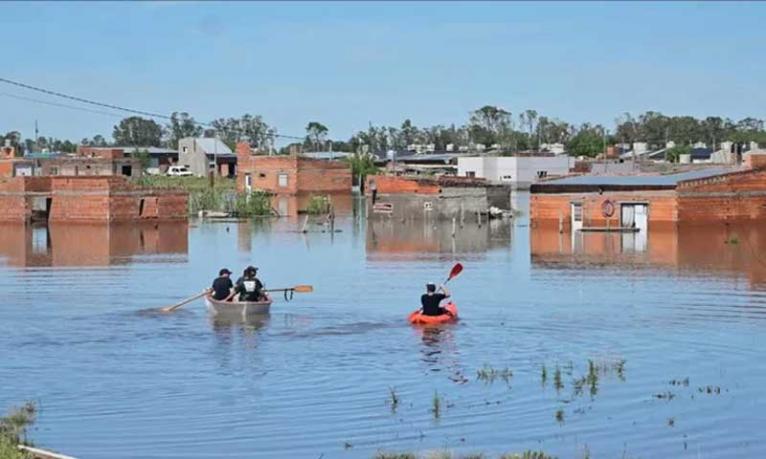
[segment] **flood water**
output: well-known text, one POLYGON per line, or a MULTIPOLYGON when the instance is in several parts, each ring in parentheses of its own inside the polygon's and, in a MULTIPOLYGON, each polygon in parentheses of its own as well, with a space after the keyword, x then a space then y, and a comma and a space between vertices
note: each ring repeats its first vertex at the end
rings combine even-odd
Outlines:
POLYGON ((227 222, 117 227, 3 228, 0 234, 0 288, 4 296, 0 310, 0 409, 35 400, 42 411, 31 435, 36 444, 82 458, 139 458, 370 457, 378 451, 424 451, 436 449, 493 454, 533 449, 564 457, 752 457, 766 455, 765 414, 766 363, 762 359, 766 320, 766 232, 763 228, 705 227, 650 233, 640 242, 612 234, 571 235, 529 226, 525 218, 479 226, 466 223, 453 240, 450 226, 408 222, 367 222, 351 215, 337 219, 337 232, 298 233, 303 220, 283 219, 267 222, 227 222), (316 292, 274 301, 270 317, 246 322, 212 320, 198 301, 169 316, 151 310, 199 292, 224 265, 238 272, 248 264, 257 265, 268 288, 312 283, 316 292), (463 262, 466 270, 449 285, 463 319, 456 325, 424 330, 407 325, 404 317, 416 306, 425 281, 442 281, 455 261, 463 262), (440 400, 438 417, 433 411, 435 395, 440 400))

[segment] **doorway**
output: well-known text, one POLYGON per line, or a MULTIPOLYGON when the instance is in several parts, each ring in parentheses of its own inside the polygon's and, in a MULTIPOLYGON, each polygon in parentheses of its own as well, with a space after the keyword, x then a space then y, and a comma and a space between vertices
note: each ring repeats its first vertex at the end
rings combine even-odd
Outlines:
POLYGON ((623 203, 621 207, 620 221, 623 228, 631 228, 635 231, 622 233, 622 247, 623 251, 634 251, 641 252, 646 251, 648 243, 648 205, 645 203, 623 203))

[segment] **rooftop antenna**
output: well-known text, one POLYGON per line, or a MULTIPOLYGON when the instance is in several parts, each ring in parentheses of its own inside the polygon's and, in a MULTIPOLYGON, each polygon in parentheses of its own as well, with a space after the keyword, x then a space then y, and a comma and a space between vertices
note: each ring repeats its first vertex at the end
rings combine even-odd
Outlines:
POLYGON ((35 120, 35 128, 34 132, 35 132, 34 138, 34 142, 33 144, 36 150, 39 150, 38 142, 39 134, 38 126, 38 122, 39 121, 35 120))

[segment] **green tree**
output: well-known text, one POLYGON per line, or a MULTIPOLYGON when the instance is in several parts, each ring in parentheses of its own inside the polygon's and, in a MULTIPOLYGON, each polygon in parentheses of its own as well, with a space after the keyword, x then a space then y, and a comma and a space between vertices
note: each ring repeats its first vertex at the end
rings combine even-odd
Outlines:
POLYGON ((671 162, 678 163, 681 155, 690 153, 692 149, 690 145, 677 145, 666 150, 665 155, 665 159, 671 162))
POLYGON ((373 175, 377 173, 377 168, 374 162, 374 155, 364 152, 358 151, 344 159, 350 164, 352 171, 352 175, 356 181, 357 178, 363 183, 368 175, 373 175))
POLYGON ((186 137, 199 137, 202 133, 202 128, 187 112, 173 112, 170 118, 170 121, 167 127, 168 143, 171 148, 178 148, 179 140, 186 137))
POLYGON ((586 123, 580 127, 576 134, 572 137, 567 146, 570 155, 577 156, 583 156, 594 157, 603 152, 604 152, 604 128, 600 126, 592 126, 586 123))
POLYGON ((305 143, 308 147, 312 148, 316 151, 320 151, 326 139, 328 132, 328 128, 324 125, 315 121, 310 121, 305 129, 307 134, 306 136, 305 143))
POLYGON ((502 144, 509 144, 513 141, 512 124, 512 114, 496 106, 486 105, 472 112, 469 122, 469 129, 471 136, 471 140, 476 143, 480 143, 489 146, 497 143, 502 144))
POLYGON ((120 121, 118 125, 114 126, 113 134, 112 134, 115 144, 121 146, 152 146, 156 147, 161 145, 163 131, 161 126, 153 120, 143 118, 136 116, 131 116, 120 121))

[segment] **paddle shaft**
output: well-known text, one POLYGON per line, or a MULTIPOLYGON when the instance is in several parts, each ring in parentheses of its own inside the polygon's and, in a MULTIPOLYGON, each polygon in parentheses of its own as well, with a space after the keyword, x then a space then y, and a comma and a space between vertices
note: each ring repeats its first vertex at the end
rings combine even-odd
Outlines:
POLYGON ((189 303, 203 296, 208 293, 208 289, 198 294, 188 298, 174 305, 168 307, 162 308, 162 312, 172 312, 184 305, 189 303))

